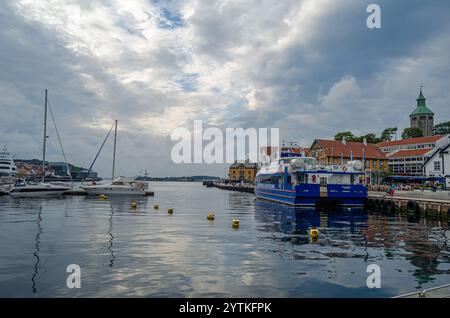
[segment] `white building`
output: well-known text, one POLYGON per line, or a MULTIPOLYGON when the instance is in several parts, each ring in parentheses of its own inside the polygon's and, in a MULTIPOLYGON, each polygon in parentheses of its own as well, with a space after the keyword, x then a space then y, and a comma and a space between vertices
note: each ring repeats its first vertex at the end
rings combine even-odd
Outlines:
POLYGON ((423 137, 399 140, 394 141, 382 142, 377 145, 382 152, 389 158, 388 163, 389 170, 393 175, 416 176, 421 176, 424 174, 423 170, 423 166, 428 157, 432 155, 437 149, 445 147, 450 144, 450 135, 443 136, 439 135, 435 136, 423 137))
POLYGON ((426 160, 423 165, 423 171, 425 176, 428 177, 442 178, 442 179, 446 178, 447 185, 448 189, 450 186, 449 181, 450 183, 450 143, 442 147, 435 149, 426 160))

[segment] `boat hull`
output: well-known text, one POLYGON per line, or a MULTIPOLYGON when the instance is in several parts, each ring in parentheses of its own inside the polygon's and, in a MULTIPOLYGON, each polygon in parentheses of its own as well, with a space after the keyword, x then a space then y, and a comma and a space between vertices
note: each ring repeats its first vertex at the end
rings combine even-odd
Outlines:
POLYGON ((143 190, 131 189, 114 189, 98 188, 82 187, 83 190, 89 195, 101 195, 101 194, 109 196, 145 196, 146 194, 147 193, 143 190))
POLYGON ((68 189, 61 189, 55 190, 57 189, 49 191, 50 190, 44 190, 24 191, 11 191, 10 190, 9 195, 13 197, 43 197, 60 196, 64 194, 68 189))
POLYGON ((367 188, 362 185, 329 185, 324 192, 319 185, 303 185, 301 186, 297 186, 290 189, 278 189, 275 187, 255 187, 255 194, 257 198, 295 206, 313 207, 319 204, 330 204, 344 206, 355 206, 360 207, 364 205, 365 198, 367 197, 367 188))

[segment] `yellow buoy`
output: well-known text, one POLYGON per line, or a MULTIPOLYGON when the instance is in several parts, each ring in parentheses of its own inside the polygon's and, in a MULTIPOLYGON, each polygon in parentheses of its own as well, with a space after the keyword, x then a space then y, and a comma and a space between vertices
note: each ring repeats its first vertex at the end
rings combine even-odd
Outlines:
POLYGON ((168 214, 173 214, 173 209, 171 208, 168 209, 168 214))
POLYGON ((132 208, 137 208, 137 203, 136 202, 132 202, 131 205, 132 208))
POLYGON ((154 209, 159 209, 159 205, 158 204, 154 204, 153 208, 154 206, 154 209))
POLYGON ((100 194, 99 197, 100 200, 106 200, 107 198, 107 196, 103 194, 100 194))
POLYGON ((207 219, 208 220, 210 220, 211 221, 215 219, 215 217, 214 213, 210 212, 209 214, 208 212, 207 219))
POLYGON ((314 239, 318 238, 320 233, 318 229, 313 228, 309 230, 309 234, 310 238, 314 239))
POLYGON ((239 219, 233 219, 232 222, 232 227, 235 228, 239 228, 240 224, 240 223, 239 219))

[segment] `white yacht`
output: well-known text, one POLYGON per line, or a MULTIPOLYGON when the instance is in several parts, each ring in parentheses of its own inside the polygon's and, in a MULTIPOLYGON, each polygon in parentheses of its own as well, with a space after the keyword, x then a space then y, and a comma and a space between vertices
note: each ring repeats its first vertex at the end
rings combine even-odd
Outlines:
POLYGON ((122 177, 118 177, 110 183, 100 184, 93 183, 89 185, 81 186, 82 189, 86 191, 88 195, 101 195, 101 194, 109 196, 131 196, 146 195, 146 192, 148 185, 146 182, 129 179, 122 177))
POLYGON ((4 146, 2 151, 0 151, 0 177, 13 177, 15 176, 17 172, 17 168, 14 162, 13 158, 8 151, 6 146, 4 146))
POLYGON ((40 182, 40 181, 32 177, 22 178, 17 181, 9 192, 9 195, 17 197, 29 197, 56 196, 61 195, 65 192, 69 190, 69 187, 40 182))

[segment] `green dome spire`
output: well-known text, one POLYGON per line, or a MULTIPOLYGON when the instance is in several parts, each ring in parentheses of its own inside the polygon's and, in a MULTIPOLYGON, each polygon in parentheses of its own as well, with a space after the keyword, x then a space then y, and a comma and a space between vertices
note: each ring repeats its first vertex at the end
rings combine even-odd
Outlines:
POLYGON ((421 86, 419 95, 417 99, 417 104, 416 108, 410 115, 410 117, 420 115, 434 115, 434 114, 426 105, 426 99, 423 94, 422 91, 422 86, 421 86))

